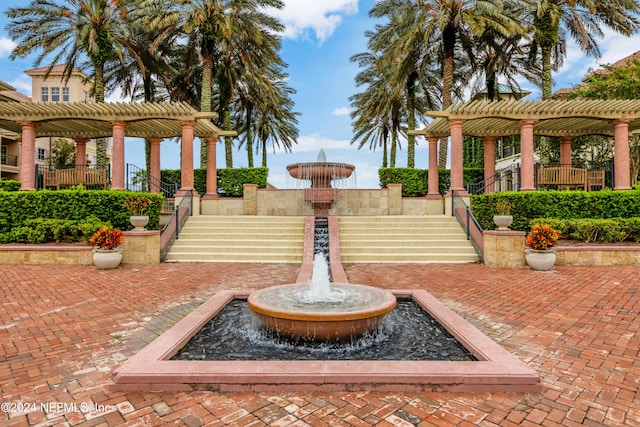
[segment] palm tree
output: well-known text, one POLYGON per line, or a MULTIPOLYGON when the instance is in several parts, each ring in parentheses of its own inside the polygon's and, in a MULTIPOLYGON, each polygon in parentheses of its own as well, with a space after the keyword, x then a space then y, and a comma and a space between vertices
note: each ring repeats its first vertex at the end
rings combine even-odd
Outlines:
POLYGON ((237 127, 241 135, 240 146, 245 146, 248 157, 248 167, 254 167, 253 154, 254 140, 258 134, 264 138, 257 142, 262 152, 262 166, 266 168, 266 147, 269 137, 282 135, 282 141, 274 141, 274 145, 279 146, 281 142, 285 150, 290 150, 291 144, 296 142, 298 134, 296 117, 298 113, 290 111, 294 104, 290 97, 296 92, 286 84, 288 76, 281 70, 285 65, 282 61, 269 65, 262 74, 257 75, 251 74, 247 75, 238 83, 237 92, 236 111, 239 118, 236 122, 237 127), (269 118, 273 119, 273 123, 266 123, 269 118), (273 129, 267 129, 271 125, 273 129))
POLYGON ((534 31, 532 48, 532 56, 540 55, 542 63, 542 79, 541 83, 542 99, 550 99, 552 95, 552 57, 557 45, 567 33, 571 36, 582 51, 588 55, 601 56, 596 39, 603 37, 602 24, 611 29, 623 35, 631 35, 638 27, 638 19, 639 3, 634 0, 537 0, 532 10, 534 31))
MULTIPOLYGON (((418 0, 415 6, 417 18, 423 27, 421 32, 425 46, 439 38, 438 46, 441 50, 442 96, 441 108, 446 109, 451 105, 454 85, 455 62, 456 50, 460 52, 471 53, 471 41, 474 36, 478 36, 487 28, 493 28, 497 33, 507 36, 519 31, 518 21, 504 12, 503 3, 496 0, 476 0, 472 1, 450 0, 418 0)), ((388 13, 388 6, 384 7, 384 3, 391 2, 393 7, 412 7, 398 0, 383 0, 375 5, 370 14, 375 17, 381 17, 388 13)), ((440 140, 439 167, 446 167, 448 144, 446 140, 440 140)))
MULTIPOLYGON (((370 49, 381 53, 379 67, 384 69, 388 68, 391 72, 389 78, 394 84, 404 86, 406 102, 407 130, 415 130, 417 122, 416 113, 429 109, 439 108, 438 96, 440 88, 439 79, 434 66, 434 49, 429 48, 434 44, 425 43, 424 28, 417 19, 419 15, 414 2, 405 0, 388 0, 377 3, 370 15, 377 16, 385 15, 389 19, 388 23, 376 27, 376 31, 372 35, 369 45, 370 49)), ((415 136, 409 135, 407 139, 407 167, 411 168, 415 167, 415 136)))
MULTIPOLYGON (((375 148, 376 142, 383 144, 383 167, 387 167, 387 138, 391 136, 391 144, 389 152, 389 167, 395 167, 398 143, 398 134, 403 131, 402 121, 405 114, 403 107, 406 102, 403 85, 394 83, 390 79, 390 70, 382 67, 379 54, 375 52, 365 52, 351 56, 351 61, 356 63, 363 69, 355 78, 357 86, 366 86, 363 92, 354 95, 350 97, 352 108, 351 116, 353 120, 354 136, 350 144, 358 142, 358 149, 362 148, 369 140, 371 148, 375 148), (380 131, 372 132, 367 129, 371 125, 380 131)), ((370 40, 373 36, 373 32, 366 32, 370 40)))
MULTIPOLYGON (((261 11, 269 8, 280 9, 284 6, 281 0, 169 0, 140 0, 142 5, 161 11, 151 15, 147 20, 147 24, 154 28, 164 29, 173 28, 179 29, 185 36, 187 45, 196 51, 202 65, 200 101, 200 111, 209 112, 213 111, 212 92, 215 80, 221 72, 224 77, 224 71, 219 70, 223 52, 230 53, 229 46, 235 45, 234 40, 253 41, 258 44, 267 31, 278 31, 282 29, 277 21, 261 11), (161 6, 157 6, 159 1, 161 6)), ((201 166, 206 165, 206 145, 203 141, 201 148, 201 166)), ((230 167, 231 140, 225 140, 227 155, 227 166, 230 167)), ((233 81, 218 79, 218 83, 233 84, 233 81)), ((252 57, 242 57, 242 61, 252 61, 252 57)), ((227 102, 226 98, 222 103, 227 102)))
MULTIPOLYGON (((11 53, 11 58, 25 57, 40 49, 34 65, 39 66, 44 59, 51 60, 50 68, 61 61, 65 63, 64 78, 68 81, 75 67, 83 64, 87 57, 93 70, 94 85, 93 89, 96 102, 104 102, 105 94, 105 83, 104 70, 107 63, 115 58, 123 56, 122 39, 126 29, 118 9, 119 0, 64 0, 62 4, 49 0, 33 0, 29 6, 8 9, 7 15, 11 20, 7 27, 7 31, 14 41, 18 41, 17 47, 11 53)), ((97 139, 97 166, 106 168, 106 139, 97 139)))

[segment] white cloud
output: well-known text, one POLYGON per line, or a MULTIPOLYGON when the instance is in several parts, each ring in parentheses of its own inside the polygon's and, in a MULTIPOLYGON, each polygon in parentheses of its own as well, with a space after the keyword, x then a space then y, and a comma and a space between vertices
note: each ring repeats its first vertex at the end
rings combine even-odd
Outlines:
POLYGON ((333 114, 336 116, 349 116, 350 112, 350 109, 347 107, 341 107, 334 109, 333 114))
POLYGON ((4 37, 0 37, 0 58, 8 57, 12 50, 16 47, 16 43, 15 43, 11 40, 4 37))
POLYGON ((358 13, 358 0, 326 0, 322 1, 314 0, 284 0, 285 6, 283 9, 269 11, 272 15, 280 19, 287 26, 283 36, 294 39, 306 37, 311 31, 320 42, 327 40, 341 23, 344 15, 353 15, 358 13))

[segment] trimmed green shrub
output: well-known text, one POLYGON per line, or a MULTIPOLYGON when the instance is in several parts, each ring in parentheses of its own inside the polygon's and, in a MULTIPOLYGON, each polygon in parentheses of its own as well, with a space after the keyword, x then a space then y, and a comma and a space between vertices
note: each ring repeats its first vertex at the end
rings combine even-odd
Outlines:
MULTIPOLYGON (((267 184, 268 168, 236 168, 228 169, 217 169, 218 183, 219 188, 223 191, 225 196, 240 197, 243 195, 243 184, 256 184, 260 188, 266 188, 267 184)), ((194 187, 197 192, 202 195, 206 193, 206 169, 194 169, 194 187)), ((162 180, 169 180, 181 184, 181 170, 162 170, 161 173, 162 180)))
POLYGON ((19 181, 13 180, 6 180, 0 179, 0 191, 18 191, 20 188, 21 184, 19 181))
MULTIPOLYGON (((378 172, 380 181, 380 187, 385 189, 388 184, 402 184, 402 197, 421 197, 427 194, 428 190, 428 170, 424 169, 406 168, 380 168, 378 172)), ((476 183, 483 180, 484 169, 480 168, 465 168, 463 174, 463 185, 470 183, 476 183)), ((441 168, 438 172, 439 186, 438 193, 444 194, 450 189, 450 170, 441 168)))
POLYGON ((634 218, 591 219, 590 218, 580 219, 535 218, 531 222, 531 226, 544 223, 558 230, 565 239, 579 240, 587 243, 594 242, 601 242, 614 243, 623 242, 629 240, 640 242, 640 217, 634 218))
POLYGON ((506 192, 471 196, 471 210, 482 227, 486 229, 494 228, 492 219, 497 202, 501 200, 507 200, 512 204, 511 214, 514 218, 511 228, 517 230, 528 231, 530 227, 530 221, 535 218, 579 219, 587 218, 596 219, 623 218, 631 218, 640 216, 640 190, 620 191, 607 190, 594 192, 574 191, 558 191, 551 190, 536 192, 506 192))
POLYGON ((87 241, 101 226, 110 225, 110 224, 101 220, 95 216, 91 216, 81 221, 58 219, 45 219, 43 218, 26 220, 22 226, 12 228, 8 233, 0 233, 0 242, 5 243, 19 242, 20 243, 31 243, 38 244, 50 242, 70 242, 87 241))
POLYGON ((150 219, 148 229, 159 229, 159 217, 163 204, 163 196, 155 193, 148 193, 121 191, 87 190, 72 189, 53 191, 48 190, 17 192, 5 192, 0 199, 0 232, 7 232, 12 228, 24 226, 26 221, 40 218, 82 221, 89 217, 95 216, 101 221, 111 223, 113 227, 128 230, 133 228, 129 221, 130 213, 124 206, 127 195, 144 195, 150 199, 150 207, 148 213, 150 219))

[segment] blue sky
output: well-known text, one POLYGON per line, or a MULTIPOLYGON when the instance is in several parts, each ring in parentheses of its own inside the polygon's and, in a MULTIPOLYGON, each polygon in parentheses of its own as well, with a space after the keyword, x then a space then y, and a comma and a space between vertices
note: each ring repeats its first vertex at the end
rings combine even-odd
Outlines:
MULTIPOLYGON (((286 8, 277 14, 286 25, 281 55, 288 64, 289 85, 296 90, 294 110, 298 112, 300 136, 291 153, 268 151, 269 181, 278 188, 295 187, 296 183, 286 176, 286 164, 315 160, 320 147, 325 150, 328 160, 348 162, 356 165, 356 184, 358 188, 378 188, 377 168, 381 165, 382 152, 372 152, 366 147, 360 150, 350 144, 352 133, 348 98, 356 92, 354 78, 359 70, 348 58, 366 50, 365 30, 373 29, 374 21, 367 15, 375 0, 285 0, 286 8)), ((640 33, 628 38, 607 32, 605 38, 599 41, 602 57, 598 59, 584 56, 574 45, 570 45, 564 66, 554 77, 554 88, 570 87, 579 82, 587 70, 602 64, 611 63, 640 49, 640 33)), ((30 79, 22 71, 33 67, 33 58, 11 61, 8 57, 14 45, 7 35, 6 26, 8 22, 5 14, 6 8, 29 5, 30 0, 1 0, 0 5, 0 79, 12 85, 24 94, 31 95, 30 79)), ((179 150, 176 142, 164 141, 161 147, 161 168, 179 168, 179 150)), ((137 139, 127 139, 125 156, 128 163, 144 167, 143 142, 137 139)), ((425 141, 419 138, 416 155, 416 168, 427 168, 428 158, 425 141)), ((246 152, 234 151, 234 167, 248 166, 246 152)), ((520 86, 533 92, 528 99, 539 99, 539 90, 523 80, 520 86)), ((406 146, 398 154, 397 167, 406 166, 406 146)), ((218 149, 218 167, 224 167, 224 153, 218 149)), ((113 101, 119 100, 117 93, 111 93, 109 99, 113 101)), ((255 154, 254 160, 258 166, 261 158, 255 154)), ((196 152, 195 165, 200 163, 196 152)))

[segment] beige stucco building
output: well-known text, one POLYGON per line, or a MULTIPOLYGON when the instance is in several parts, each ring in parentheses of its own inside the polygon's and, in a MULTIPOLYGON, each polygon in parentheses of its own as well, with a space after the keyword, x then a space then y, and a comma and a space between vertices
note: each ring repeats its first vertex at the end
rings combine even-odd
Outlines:
MULTIPOLYGON (((55 65, 50 69, 46 67, 36 68, 24 71, 32 80, 32 96, 29 97, 18 92, 11 85, 0 81, 0 102, 43 103, 72 103, 76 102, 89 103, 95 102, 91 95, 92 81, 89 75, 78 68, 74 68, 67 82, 64 78, 64 65, 55 65)), ((2 178, 20 180, 19 170, 20 136, 16 133, 0 129, 1 144, 0 151, 1 156, 0 171, 2 178)), ((38 137, 35 142, 34 163, 43 167, 48 165, 54 143, 61 138, 53 137, 38 137)), ((76 165, 91 165, 96 164, 96 148, 95 139, 81 142, 86 145, 85 159, 76 159, 76 165)), ((111 164, 112 150, 112 142, 109 137, 107 147, 107 162, 111 164)), ((77 144, 75 140, 66 138, 70 142, 77 144)))

